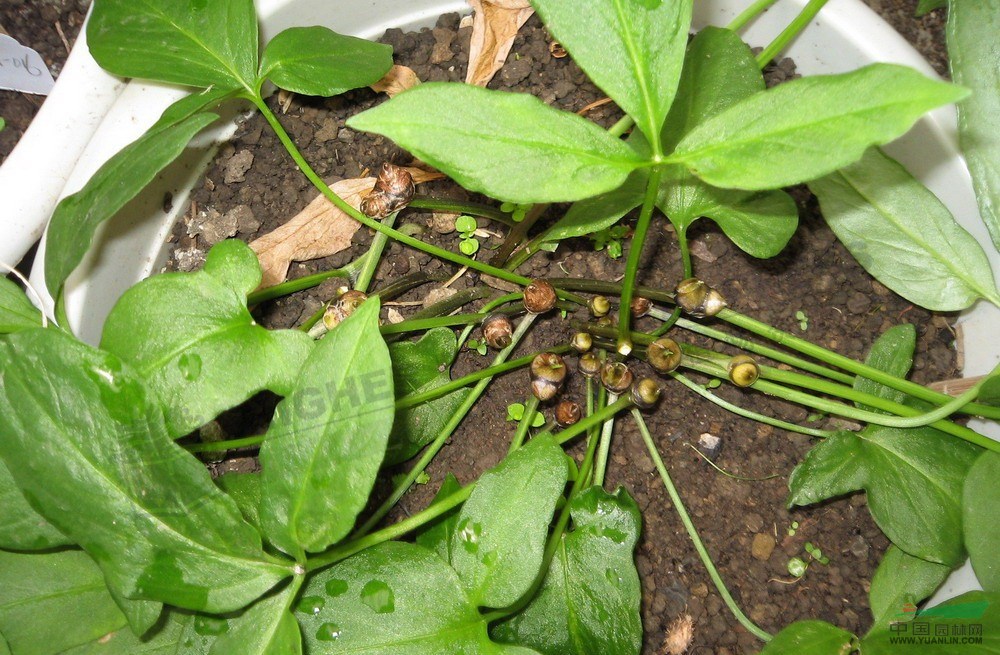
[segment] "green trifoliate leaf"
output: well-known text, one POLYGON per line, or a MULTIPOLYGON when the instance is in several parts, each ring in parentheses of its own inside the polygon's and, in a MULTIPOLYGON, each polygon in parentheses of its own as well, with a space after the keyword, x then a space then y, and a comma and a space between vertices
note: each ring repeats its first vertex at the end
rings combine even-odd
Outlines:
POLYGON ((348 120, 348 126, 354 129, 382 134, 449 176, 464 187, 503 200, 519 203, 559 202, 590 197, 617 188, 632 170, 644 162, 633 149, 595 124, 578 116, 552 108, 530 95, 489 90, 464 84, 425 83, 348 120))
POLYGON ((817 620, 806 620, 789 624, 760 650, 760 655, 798 655, 805 653, 812 655, 845 655, 853 651, 852 646, 856 641, 856 637, 851 633, 828 623, 817 620))
POLYGON ((307 611, 295 613, 301 625, 307 652, 313 655, 331 655, 354 653, 390 653, 398 655, 531 655, 536 651, 493 643, 488 639, 486 623, 475 605, 466 595, 454 570, 432 552, 416 545, 399 542, 388 542, 365 550, 352 558, 314 575, 303 592, 303 596, 319 600, 307 611))
POLYGON ((227 90, 252 89, 258 67, 258 33, 257 18, 252 0, 229 0, 222 2, 207 0, 97 0, 88 22, 87 39, 91 54, 103 68, 120 76, 154 80, 198 87, 215 87, 227 90))
POLYGON ((684 164, 700 178, 715 186, 753 190, 773 189, 815 179, 858 160, 869 146, 886 143, 902 135, 927 110, 962 99, 969 93, 963 88, 930 79, 906 67, 887 64, 872 64, 851 73, 801 78, 756 94, 739 102, 702 123, 682 138, 669 160, 684 164))
POLYGON ((79 549, 40 554, 18 554, 0 551, 0 630, 13 652, 40 655, 54 654, 99 638, 126 625, 126 620, 107 590, 101 570, 87 554, 79 549))
POLYGON ((53 297, 58 297, 66 280, 84 257, 98 227, 117 213, 165 168, 181 154, 193 136, 215 120, 218 115, 205 111, 221 101, 229 93, 220 89, 183 98, 169 107, 157 122, 140 138, 116 154, 101 166, 81 190, 63 199, 57 206, 48 227, 45 257, 45 278, 47 287, 53 297))
POLYGON ((564 488, 568 474, 565 455, 550 435, 541 435, 511 454, 497 466, 483 474, 461 511, 451 545, 451 561, 474 605, 498 608, 512 605, 528 591, 540 568, 547 534, 556 503, 564 488))
POLYGON ((392 50, 391 46, 337 33, 325 27, 290 27, 277 35, 266 45, 261 62, 260 79, 269 79, 279 88, 307 95, 331 97, 352 89, 370 85, 382 78, 392 65, 392 50))
POLYGON ((290 567, 274 561, 263 553, 259 535, 242 518, 234 503, 213 485, 206 467, 169 439, 159 407, 150 400, 139 378, 115 356, 91 348, 56 330, 33 330, 16 333, 0 343, 0 430, 5 436, 2 455, 16 482, 40 513, 93 557, 104 572, 110 587, 123 596, 161 601, 182 607, 213 612, 233 611, 248 604, 290 573, 290 567))
POLYGON ((912 622, 894 626, 884 626, 867 635, 860 643, 860 652, 866 655, 897 655, 905 649, 919 650, 922 655, 955 655, 964 651, 978 655, 1000 655, 1000 594, 973 591, 951 599, 937 606, 920 610, 912 622))
POLYGON ((193 273, 167 273, 148 278, 127 291, 116 304, 105 323, 101 346, 131 364, 147 383, 162 405, 171 437, 183 436, 264 389, 285 396, 297 382, 299 369, 314 346, 312 340, 300 330, 267 330, 257 325, 247 308, 246 297, 261 281, 260 266, 253 251, 240 240, 224 240, 208 253, 204 270, 193 273))
POLYGON ((238 616, 231 618, 227 630, 216 639, 209 650, 209 655, 300 655, 302 651, 302 640, 299 625, 289 608, 293 600, 292 596, 298 589, 297 585, 288 585, 285 589, 261 599, 238 616))
POLYGON ((826 222, 863 267, 881 282, 911 302, 933 310, 950 311, 966 308, 981 296, 999 304, 1000 299, 987 258, 978 242, 956 222, 947 208, 897 162, 874 147, 858 162, 810 183, 810 189, 818 196, 826 222))
POLYGON ((371 298, 319 342, 303 365, 296 386, 278 406, 259 455, 263 470, 261 480, 261 521, 269 541, 286 552, 300 558, 306 552, 319 552, 344 537, 353 527, 357 514, 364 508, 384 456, 394 412, 392 369, 388 350, 378 330, 378 301, 371 298))
MULTIPOLYGON (((911 369, 916 345, 916 329, 910 324, 902 324, 891 328, 882 334, 872 346, 865 361, 867 365, 900 378, 905 378, 911 369)), ((869 394, 898 403, 904 403, 908 397, 905 393, 886 386, 859 375, 855 378, 854 389, 869 394)), ((860 407, 873 411, 884 413, 880 410, 855 403, 860 407)))
POLYGON ((53 526, 28 503, 13 477, 2 460, 0 460, 0 548, 25 551, 38 550, 70 545, 74 543, 53 526))
POLYGON ((0 277, 0 334, 15 332, 20 330, 41 327, 42 323, 42 316, 38 309, 30 302, 25 294, 17 284, 5 277, 0 277))
MULTIPOLYGON (((398 342, 390 345, 389 350, 392 361, 395 394, 397 399, 416 393, 429 391, 451 381, 449 370, 458 349, 457 340, 453 331, 447 328, 436 328, 429 331, 416 342, 398 342)), ((432 401, 401 409, 396 413, 383 465, 391 465, 407 460, 437 436, 469 393, 469 389, 460 389, 432 401)))
POLYGON ((907 622, 915 616, 911 608, 928 597, 944 582, 951 570, 951 567, 912 556, 897 547, 890 545, 872 578, 870 594, 870 606, 874 620, 872 630, 878 630, 892 623, 907 622))
POLYGON ((963 521, 965 541, 976 576, 985 590, 993 592, 1000 592, 1000 552, 996 546, 1000 537, 1000 525, 997 521, 996 513, 1000 496, 1000 455, 987 451, 982 454, 970 470, 964 486, 963 521))
POLYGON ((641 587, 633 559, 633 551, 640 533, 641 521, 639 509, 629 495, 621 488, 613 495, 598 487, 590 487, 573 501, 571 512, 574 529, 564 534, 539 592, 525 609, 494 628, 491 635, 499 641, 527 645, 546 655, 638 655, 642 645, 642 629, 640 613, 641 587))
MULTIPOLYGON (((1000 250, 1000 69, 995 37, 1000 30, 1000 0, 978 0, 974 2, 956 0, 948 2, 947 39, 950 69, 955 82, 971 89, 973 94, 958 104, 959 126, 959 140, 972 177, 982 219, 988 227, 994 245, 1000 250)), ((934 6, 945 5, 944 0, 938 0, 934 6)))
POLYGON ((871 425, 860 432, 838 432, 815 446, 791 473, 789 506, 810 504, 862 489, 866 491, 869 509, 876 522, 892 542, 911 555, 950 566, 958 565, 964 556, 962 533, 962 489, 966 474, 980 450, 965 442, 930 428, 900 429, 871 425))
POLYGON ((664 2, 637 2, 633 0, 590 0, 583 12, 579 3, 572 0, 533 0, 532 4, 549 30, 593 81, 633 118, 646 137, 654 140, 659 134, 672 103, 680 74, 691 20, 692 4, 690 0, 672 0, 664 2))

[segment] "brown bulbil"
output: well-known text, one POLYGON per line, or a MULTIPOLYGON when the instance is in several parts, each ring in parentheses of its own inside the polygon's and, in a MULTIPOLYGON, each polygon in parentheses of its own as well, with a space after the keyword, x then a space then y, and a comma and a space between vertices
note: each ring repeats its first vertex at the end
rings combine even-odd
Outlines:
POLYGON ((372 192, 360 202, 360 211, 371 218, 381 219, 406 207, 412 198, 414 191, 414 184, 412 176, 406 169, 389 163, 383 163, 372 192))
POLYGON ((647 357, 651 366, 659 372, 666 373, 673 371, 678 367, 682 359, 682 354, 679 346, 674 340, 667 337, 662 337, 657 339, 648 346, 647 351, 647 357))
POLYGON ((633 375, 627 365, 621 362, 613 361, 607 361, 602 367, 600 373, 601 382, 609 392, 620 394, 628 390, 632 383, 633 379, 633 375))
POLYGON ((508 317, 494 314, 487 317, 483 322, 482 331, 484 340, 491 348, 499 350, 505 348, 511 344, 513 327, 508 317))
POLYGON ((699 318, 713 316, 726 307, 725 299, 717 290, 711 287, 701 280, 696 278, 688 278, 678 284, 675 291, 675 299, 677 303, 686 313, 699 318))
POLYGON ((598 356, 591 352, 580 355, 578 363, 578 368, 583 375, 588 378, 593 378, 600 374, 602 364, 598 356))
POLYGON ((561 389, 566 377, 566 367, 563 358, 555 353, 545 352, 537 355, 532 361, 530 368, 531 385, 533 394, 541 401, 548 401, 555 397, 561 389))
POLYGON ((753 358, 747 355, 737 355, 730 359, 728 366, 729 379, 735 385, 741 387, 748 387, 754 384, 758 379, 760 372, 759 366, 753 358))
POLYGON ((564 399, 557 404, 555 411, 555 419, 557 424, 562 427, 567 427, 578 422, 582 416, 582 409, 579 403, 569 400, 564 399))
POLYGON ((631 398, 634 404, 641 409, 649 409, 653 407, 659 399, 660 393, 660 387, 652 378, 644 378, 632 386, 631 393, 631 398))
POLYGON ((637 296, 633 298, 630 304, 630 309, 631 315, 635 318, 640 318, 647 315, 652 307, 652 304, 650 300, 646 298, 637 296))
POLYGON ((545 280, 533 280, 524 290, 523 304, 527 311, 536 314, 542 314, 552 309, 555 305, 557 301, 557 295, 553 286, 545 280))
POLYGON ((359 307, 366 301, 368 297, 365 293, 358 290, 347 290, 342 293, 329 305, 324 313, 323 322, 327 330, 331 330, 349 317, 359 307))

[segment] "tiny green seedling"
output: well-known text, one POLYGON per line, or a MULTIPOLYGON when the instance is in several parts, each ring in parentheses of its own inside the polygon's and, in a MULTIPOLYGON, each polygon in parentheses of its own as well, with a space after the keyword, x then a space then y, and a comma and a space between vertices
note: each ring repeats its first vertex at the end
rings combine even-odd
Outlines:
POLYGON ((806 542, 804 545, 804 549, 814 561, 816 561, 823 565, 829 564, 829 558, 824 555, 821 549, 815 546, 810 542, 806 542))
MULTIPOLYGON (((517 422, 523 418, 525 410, 525 405, 521 403, 513 403, 507 406, 507 416, 506 420, 517 422)), ((535 412, 532 421, 531 427, 538 428, 546 424, 544 416, 541 412, 535 412)))
POLYGON ((480 243, 476 237, 476 233, 478 226, 475 218, 468 215, 461 215, 456 220, 455 227, 461 239, 459 246, 460 251, 467 256, 472 256, 480 249, 480 243))
POLYGON ((466 348, 471 351, 477 352, 479 355, 484 356, 488 353, 488 347, 485 341, 481 340, 473 339, 469 339, 466 343, 466 348))
POLYGON ((787 567, 788 573, 796 578, 801 578, 806 572, 808 565, 801 557, 793 557, 788 560, 787 567))
POLYGON ((519 223, 523 221, 527 213, 531 208, 532 204, 519 204, 511 202, 503 202, 500 206, 500 211, 510 214, 511 218, 515 223, 519 223))
POLYGON ((795 311, 795 318, 798 322, 801 331, 806 331, 808 328, 809 319, 805 312, 801 310, 795 311))
POLYGON ((790 526, 787 530, 787 535, 790 537, 795 535, 800 525, 798 521, 793 521, 790 526))
POLYGON ((590 237, 594 244, 594 251, 606 250, 608 256, 613 259, 618 259, 622 256, 623 252, 622 240, 628 236, 629 232, 629 227, 622 225, 617 225, 595 232, 590 237))

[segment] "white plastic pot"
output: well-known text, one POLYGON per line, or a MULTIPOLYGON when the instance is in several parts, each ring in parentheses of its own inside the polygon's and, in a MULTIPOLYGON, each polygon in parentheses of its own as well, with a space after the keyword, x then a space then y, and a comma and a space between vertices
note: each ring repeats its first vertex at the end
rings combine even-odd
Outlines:
MULTIPOLYGON (((101 71, 90 57, 83 37, 78 42, 52 94, 0 172, 0 261, 16 263, 39 235, 58 199, 79 189, 106 159, 142 134, 184 90, 166 86, 120 80, 101 71)), ((104 318, 123 290, 159 269, 166 256, 165 239, 179 213, 184 210, 188 192, 214 153, 213 143, 229 137, 232 125, 204 137, 157 181, 99 233, 95 247, 67 284, 67 309, 74 328, 86 341, 97 342, 104 318), (167 192, 172 194, 171 208, 165 210, 163 199, 167 192)), ((845 72, 876 61, 906 64, 934 77, 934 71, 903 38, 859 0, 831 0, 787 51, 803 75, 845 72)), ((257 0, 264 41, 288 26, 321 24, 342 32, 373 39, 389 28, 429 26, 440 13, 468 10, 464 0, 257 0)), ((886 149, 942 199, 966 229, 984 245, 995 271, 1000 269, 1000 261, 979 218, 968 172, 957 151, 955 111, 950 106, 924 117, 911 132, 886 149)), ((986 373, 1000 361, 1000 343, 990 329, 1000 323, 1000 309, 980 303, 962 315, 966 376, 986 373)), ((806 0, 781 0, 744 31, 744 38, 752 44, 765 45, 800 11, 806 0)), ((695 27, 726 24, 746 6, 748 0, 700 0, 695 3, 695 27)), ((948 598, 976 585, 968 565, 949 580, 937 597, 948 598)), ((37 289, 44 290, 41 252, 30 276, 37 289)), ((1000 439, 996 425, 973 425, 1000 439)))

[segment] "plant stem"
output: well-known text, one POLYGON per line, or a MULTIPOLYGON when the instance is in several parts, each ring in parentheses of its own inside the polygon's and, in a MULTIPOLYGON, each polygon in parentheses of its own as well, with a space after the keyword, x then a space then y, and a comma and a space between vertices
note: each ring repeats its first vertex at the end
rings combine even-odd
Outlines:
POLYGON ((775 0, 757 0, 734 19, 730 23, 726 28, 732 31, 739 31, 758 15, 762 13, 773 4, 777 1, 775 0))
POLYGON ((408 206, 417 209, 427 209, 433 211, 465 214, 483 217, 510 225, 514 223, 508 214, 494 207, 485 204, 451 199, 430 197, 425 195, 415 194, 408 206))
POLYGON ((634 119, 630 115, 625 115, 607 130, 608 134, 619 138, 635 125, 634 119))
MULTIPOLYGON (((364 262, 354 284, 355 289, 363 292, 367 292, 381 259, 388 237, 385 232, 377 232, 374 237, 370 247, 364 256, 364 262)), ((382 225, 392 229, 399 212, 394 212, 389 215, 382 221, 382 225)))
POLYGON ((679 248, 682 260, 683 274, 682 279, 693 278, 693 267, 690 250, 690 245, 686 235, 687 226, 676 228, 676 234, 679 248))
POLYGON ((632 407, 634 404, 629 396, 625 395, 575 424, 563 430, 557 434, 557 440, 560 445, 565 443, 582 433, 588 431, 595 426, 599 426, 622 410, 632 407))
POLYGON ((810 0, 800 13, 757 57, 758 67, 762 69, 776 56, 787 47, 790 42, 804 29, 826 3, 828 0, 810 0))
MULTIPOLYGON (((464 418, 467 413, 485 390, 492 378, 487 377, 480 380, 457 409, 438 435, 425 449, 420 458, 390 495, 357 531, 356 536, 364 535, 372 529, 388 512, 410 487, 427 466, 464 418)), ((511 344, 499 352, 494 359, 493 365, 502 364, 527 332, 537 315, 528 314, 519 323, 512 336, 511 344)))
POLYGON ((190 453, 213 452, 219 452, 246 447, 256 446, 262 443, 266 439, 264 434, 235 439, 185 445, 184 448, 190 453))
POLYGON ((786 430, 824 439, 836 433, 829 431, 805 427, 751 411, 725 400, 691 380, 682 374, 674 372, 670 375, 688 388, 709 401, 733 413, 743 417, 786 430))
POLYGON ((632 414, 639 429, 651 458, 652 458, 670 498, 710 577, 723 600, 738 621, 752 634, 764 641, 770 641, 772 636, 753 623, 742 611, 728 590, 705 547, 674 485, 642 416, 638 410, 633 409, 632 414))
POLYGON ((324 271, 292 280, 287 281, 253 292, 247 296, 247 306, 253 306, 272 299, 285 296, 296 292, 316 287, 326 280, 336 277, 349 278, 350 274, 343 268, 324 271))
MULTIPOLYGON (((614 426, 615 418, 616 417, 612 416, 605 421, 601 427, 600 440, 600 444, 594 470, 594 484, 603 487, 606 474, 607 466, 614 426)), ((617 394, 609 392, 607 395, 607 404, 614 404, 618 399, 617 394)))
POLYGON ((419 240, 392 228, 385 226, 362 213, 344 200, 330 188, 314 170, 304 158, 277 118, 259 95, 247 97, 258 108, 290 155, 303 173, 318 190, 337 207, 362 224, 378 232, 383 233, 399 242, 444 260, 482 272, 518 285, 524 286, 530 283, 530 279, 419 240))
POLYGON ((396 324, 387 324, 380 326, 380 331, 383 336, 419 331, 428 330, 438 327, 448 327, 474 325, 485 319, 483 314, 477 313, 473 314, 462 314, 420 319, 408 319, 396 324))
MULTIPOLYGON (((939 393, 915 383, 891 375, 880 370, 831 351, 727 308, 722 310, 716 317, 731 324, 744 329, 802 353, 826 362, 831 365, 864 377, 938 406, 952 401, 952 397, 939 393)), ((1000 408, 976 403, 968 403, 958 411, 992 419, 1000 419, 1000 408)))
POLYGON ((521 222, 515 223, 498 249, 490 260, 491 265, 504 266, 511 254, 524 239, 531 228, 546 211, 550 204, 534 204, 525 215, 521 222))
POLYGON ((625 276, 622 285, 622 290, 620 298, 618 340, 617 349, 620 354, 627 356, 632 349, 632 343, 629 335, 630 327, 630 306, 633 296, 640 258, 650 224, 662 174, 661 168, 657 167, 652 170, 649 178, 641 211, 633 235, 626 264, 625 276))
POLYGON ((524 410, 521 418, 518 424, 517 429, 509 447, 508 454, 520 448, 524 442, 532 423, 538 407, 539 401, 532 393, 524 404, 524 410))
POLYGON ((306 570, 312 572, 336 563, 375 545, 400 537, 442 515, 467 500, 475 487, 473 483, 434 503, 424 510, 392 525, 370 534, 358 537, 337 545, 323 553, 309 559, 306 564, 306 570))

